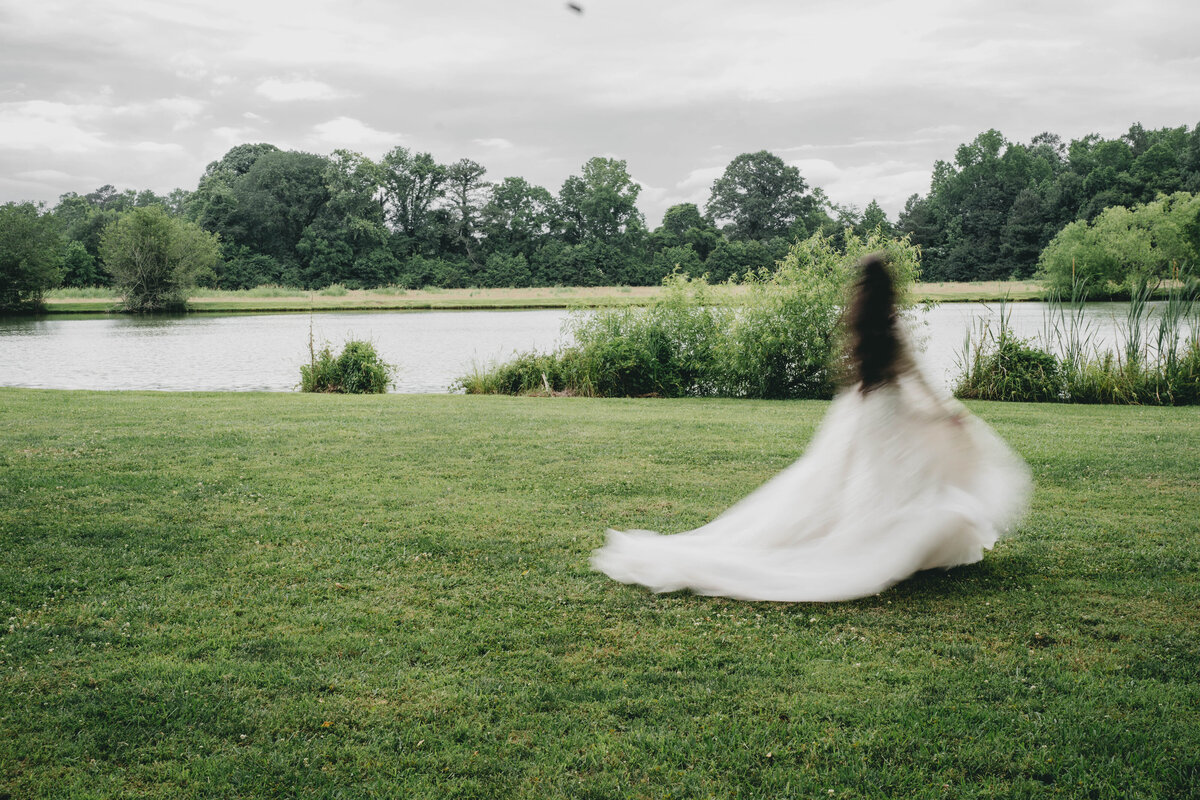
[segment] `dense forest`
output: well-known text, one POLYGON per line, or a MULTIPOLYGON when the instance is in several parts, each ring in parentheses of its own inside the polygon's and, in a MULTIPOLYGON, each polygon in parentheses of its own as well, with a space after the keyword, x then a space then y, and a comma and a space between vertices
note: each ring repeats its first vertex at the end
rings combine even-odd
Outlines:
MULTIPOLYGON (((766 151, 738 155, 714 183, 704 209, 689 202, 668 208, 661 225, 650 231, 637 204, 640 189, 621 160, 596 157, 564 181, 556 194, 516 176, 490 181, 485 166, 468 159, 446 164, 399 146, 377 161, 344 149, 325 156, 259 144, 241 144, 207 167, 194 190, 176 190, 167 195, 104 186, 87 194, 65 193, 52 209, 9 203, 0 215, 0 246, 31 262, 40 246, 42 273, 69 286, 103 285, 113 281, 105 262, 104 237, 124 215, 149 207, 215 235, 220 254, 197 275, 203 285, 234 289, 266 284, 317 287, 338 283, 351 288, 396 284, 408 287, 657 284, 674 269, 719 281, 780 260, 791 242, 818 232, 840 238, 845 230, 907 234, 922 249, 924 280, 978 280, 1032 276, 1042 252, 1061 229, 1077 221, 1092 221, 1109 207, 1138 205, 1172 192, 1200 192, 1200 126, 1147 130, 1135 123, 1122 137, 1109 140, 1092 134, 1068 143, 1048 132, 1023 145, 991 129, 958 148, 952 161, 936 161, 928 195, 912 195, 894 223, 873 200, 864 210, 837 205, 779 157, 766 151)), ((0 277, 15 291, 9 268, 2 267, 0 277)))

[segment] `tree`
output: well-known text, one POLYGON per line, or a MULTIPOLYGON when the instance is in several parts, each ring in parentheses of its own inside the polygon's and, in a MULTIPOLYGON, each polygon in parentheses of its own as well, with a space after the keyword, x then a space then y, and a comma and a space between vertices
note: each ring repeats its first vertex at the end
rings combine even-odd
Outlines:
POLYGON ((446 168, 446 184, 455 245, 470 262, 479 267, 477 254, 479 221, 483 196, 490 184, 482 179, 487 169, 471 159, 462 159, 446 168))
POLYGON ((187 298, 199 275, 216 267, 221 259, 219 238, 194 223, 170 217, 160 205, 130 209, 105 231, 101 243, 101 251, 105 264, 124 296, 123 303, 125 310, 137 312, 180 310, 185 307, 187 298))
POLYGON ((521 177, 508 177, 499 183, 491 186, 489 197, 481 212, 481 225, 487 251, 511 256, 521 254, 529 262, 550 235, 556 216, 556 203, 550 192, 543 187, 531 185, 521 177))
POLYGON ((808 188, 798 169, 787 165, 777 156, 765 150, 738 155, 727 167, 722 176, 714 182, 707 206, 707 219, 717 224, 723 223, 727 235, 733 240, 761 240, 788 235, 795 221, 813 211, 814 199, 806 194, 808 188))
POLYGON ((345 150, 336 150, 327 161, 324 172, 326 199, 313 221, 304 231, 296 248, 302 264, 305 284, 314 287, 337 282, 353 288, 382 285, 395 280, 400 265, 389 249, 390 234, 386 226, 381 186, 382 174, 378 164, 361 154, 345 150))
POLYGON ((63 284, 69 286, 90 286, 99 285, 102 281, 102 277, 96 267, 96 260, 87 250, 83 243, 78 241, 68 241, 62 256, 61 263, 63 274, 63 284))
POLYGON ((59 263, 60 242, 54 219, 51 215, 41 213, 40 208, 32 203, 10 203, 0 206, 0 309, 13 310, 40 306, 44 292, 61 284, 62 273, 59 263))
POLYGON ((295 151, 268 151, 257 158, 247 172, 233 183, 234 212, 231 216, 232 230, 236 242, 247 244, 256 252, 269 255, 286 264, 299 264, 302 258, 297 247, 309 225, 316 219, 330 198, 326 180, 329 161, 323 156, 295 151))
POLYGON ((1084 280, 1090 288, 1111 292, 1132 282, 1173 276, 1175 266, 1194 264, 1200 256, 1200 233, 1196 228, 1200 215, 1200 195, 1179 192, 1132 208, 1117 206, 1106 209, 1090 223, 1082 219, 1072 223, 1059 232, 1042 253, 1039 262, 1039 274, 1052 288, 1064 292, 1070 291, 1075 280, 1084 280))
POLYGON ((665 212, 662 225, 651 234, 651 250, 657 254, 664 249, 690 246, 699 260, 703 262, 716 247, 721 240, 720 234, 712 223, 703 217, 698 207, 692 203, 684 203, 672 206, 665 212))
POLYGON ((486 287, 523 287, 531 285, 533 278, 528 264, 523 254, 508 255, 501 253, 493 253, 488 257, 480 277, 480 285, 486 287))
POLYGON ((429 153, 412 154, 405 147, 396 147, 382 158, 381 162, 383 191, 388 224, 407 239, 411 251, 428 253, 433 249, 429 246, 438 241, 441 232, 430 229, 435 205, 445 194, 444 185, 447 178, 447 167, 437 164, 429 153))
POLYGON ((644 223, 636 203, 641 188, 628 173, 625 161, 595 156, 584 165, 582 176, 568 176, 559 193, 560 210, 564 226, 564 237, 569 244, 580 244, 596 241, 623 249, 630 249, 629 235, 643 231, 644 223))
POLYGON ((890 239, 894 236, 894 229, 885 212, 875 199, 872 199, 864 211, 860 222, 857 228, 858 235, 865 235, 878 229, 883 236, 890 239))
POLYGON ((201 179, 201 186, 207 179, 218 178, 231 179, 246 174, 260 157, 269 153, 277 153, 282 151, 274 145, 266 143, 246 143, 231 148, 222 158, 207 165, 206 170, 201 179))
POLYGON ((1006 267, 1012 269, 1012 274, 1018 277, 1027 277, 1032 274, 1039 255, 1055 231, 1047 232, 1046 213, 1040 194, 1034 187, 1030 186, 1022 190, 1013 202, 1001 235, 1001 258, 1006 267))

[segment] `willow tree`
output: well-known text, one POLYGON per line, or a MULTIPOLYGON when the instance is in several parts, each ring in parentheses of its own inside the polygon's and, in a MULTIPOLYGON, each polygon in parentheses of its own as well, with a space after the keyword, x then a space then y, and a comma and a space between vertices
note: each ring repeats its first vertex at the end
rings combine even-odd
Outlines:
POLYGON ((113 276, 116 287, 123 293, 123 310, 141 313, 184 310, 190 292, 195 286, 199 276, 214 269, 221 261, 219 238, 193 223, 171 217, 159 205, 129 210, 106 230, 101 241, 101 255, 106 267, 113 276))

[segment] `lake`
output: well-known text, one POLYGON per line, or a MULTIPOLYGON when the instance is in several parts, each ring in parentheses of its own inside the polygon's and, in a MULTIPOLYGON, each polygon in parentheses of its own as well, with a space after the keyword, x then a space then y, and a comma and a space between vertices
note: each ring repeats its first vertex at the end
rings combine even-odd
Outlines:
MULTIPOLYGON (((536 310, 337 312, 313 314, 184 315, 141 318, 121 316, 0 317, 0 385, 60 389, 198 391, 292 391, 298 385, 300 364, 307 363, 310 328, 318 344, 327 340, 337 351, 348 338, 370 339, 385 359, 400 366, 394 391, 410 393, 441 393, 474 364, 502 360, 516 351, 552 349, 564 340, 560 330, 569 313, 562 309, 536 310)), ((920 358, 931 375, 948 385, 954 378, 957 351, 962 347, 964 333, 981 320, 997 320, 997 306, 978 303, 947 303, 916 315, 916 337, 924 348, 920 358)), ((1094 302, 1086 307, 1098 342, 1117 342, 1127 304, 1094 302)), ((1043 331, 1046 303, 1028 302, 1007 305, 1011 327, 1022 337, 1037 337, 1043 331)))

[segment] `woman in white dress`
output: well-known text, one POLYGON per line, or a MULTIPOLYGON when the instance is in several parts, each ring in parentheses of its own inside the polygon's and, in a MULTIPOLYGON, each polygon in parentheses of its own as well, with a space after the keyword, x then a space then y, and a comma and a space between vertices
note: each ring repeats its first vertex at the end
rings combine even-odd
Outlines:
POLYGON ((915 363, 898 323, 892 281, 881 255, 865 258, 847 315, 848 353, 855 379, 837 395, 806 453, 781 473, 707 525, 685 533, 664 536, 650 531, 609 531, 607 543, 592 554, 592 566, 621 582, 643 585, 659 593, 687 589, 700 594, 769 601, 841 601, 875 594, 925 568, 947 568, 975 562, 1024 514, 1031 488, 1028 468, 986 424, 969 414, 961 404, 927 382, 915 363))

